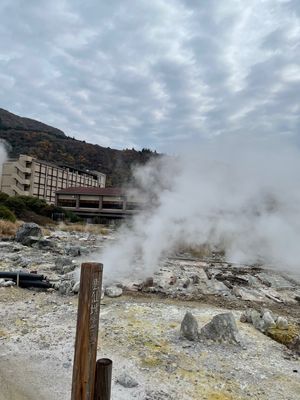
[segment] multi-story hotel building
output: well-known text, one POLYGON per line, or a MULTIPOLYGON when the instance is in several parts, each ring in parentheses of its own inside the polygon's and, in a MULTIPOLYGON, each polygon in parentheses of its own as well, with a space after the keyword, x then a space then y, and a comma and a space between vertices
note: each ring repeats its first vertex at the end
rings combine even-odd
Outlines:
POLYGON ((10 195, 29 195, 44 199, 51 204, 55 204, 55 192, 62 189, 79 186, 88 187, 105 187, 106 175, 96 171, 85 171, 65 166, 60 166, 33 158, 33 157, 25 155, 20 155, 18 159, 5 162, 2 166, 1 186, 0 187, 1 191, 10 195))

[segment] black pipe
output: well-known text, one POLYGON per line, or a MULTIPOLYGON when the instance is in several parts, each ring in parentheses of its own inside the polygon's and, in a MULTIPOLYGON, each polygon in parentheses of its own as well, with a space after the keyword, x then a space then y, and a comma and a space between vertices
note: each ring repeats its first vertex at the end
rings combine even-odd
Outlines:
POLYGON ((54 287, 53 286, 52 284, 46 281, 41 281, 35 280, 31 281, 27 280, 20 280, 19 283, 19 287, 24 288, 26 288, 33 287, 46 289, 54 287))
POLYGON ((44 275, 31 273, 19 272, 0 272, 0 278, 8 279, 16 281, 18 278, 23 281, 25 280, 36 281, 34 280, 41 281, 47 278, 44 275))

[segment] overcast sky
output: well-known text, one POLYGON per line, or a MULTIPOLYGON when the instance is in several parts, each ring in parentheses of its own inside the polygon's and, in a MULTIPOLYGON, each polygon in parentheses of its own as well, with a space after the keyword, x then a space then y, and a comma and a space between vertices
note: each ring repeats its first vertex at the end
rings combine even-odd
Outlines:
POLYGON ((117 148, 146 147, 163 151, 198 138, 221 134, 286 135, 298 137, 300 123, 300 0, 91 0, 0 0, 0 107, 23 116, 34 118, 61 129, 68 135, 94 143, 117 148))

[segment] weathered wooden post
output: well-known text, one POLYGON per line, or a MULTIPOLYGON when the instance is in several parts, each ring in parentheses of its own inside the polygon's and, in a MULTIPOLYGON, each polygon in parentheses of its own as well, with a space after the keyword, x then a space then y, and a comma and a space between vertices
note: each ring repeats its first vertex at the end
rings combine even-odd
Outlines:
POLYGON ((74 360, 73 370, 72 391, 71 400, 94 400, 94 395, 95 373, 96 367, 97 345, 101 294, 102 282, 103 265, 99 263, 82 263, 81 268, 80 287, 79 291, 78 310, 74 360))
POLYGON ((111 400, 111 390, 112 368, 112 360, 105 358, 97 360, 96 366, 95 383, 94 400, 111 400))

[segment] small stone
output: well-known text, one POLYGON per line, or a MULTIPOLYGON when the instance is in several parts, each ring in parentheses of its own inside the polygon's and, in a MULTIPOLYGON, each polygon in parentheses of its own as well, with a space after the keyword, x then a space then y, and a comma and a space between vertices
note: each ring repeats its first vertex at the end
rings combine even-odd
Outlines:
POLYGON ((252 323, 251 312, 252 310, 250 309, 248 309, 242 313, 240 318, 240 322, 245 323, 252 323))
POLYGON ((191 312, 187 311, 182 321, 180 331, 182 336, 187 339, 191 341, 194 341, 198 339, 198 325, 197 321, 191 312))
POLYGON ((190 284, 190 279, 186 279, 183 283, 183 288, 188 288, 188 287, 190 284))
POLYGON ((54 248, 55 247, 55 243, 51 240, 47 239, 40 239, 38 242, 38 248, 42 249, 45 248, 43 249, 48 249, 50 250, 54 248))
POLYGON ((10 280, 8 281, 3 280, 5 281, 1 283, 0 286, 1 287, 10 287, 16 285, 16 284, 15 282, 10 280))
POLYGON ((55 266, 56 267, 52 268, 60 274, 64 274, 70 272, 75 269, 76 265, 72 263, 72 261, 70 258, 66 257, 57 257, 55 261, 55 266))
POLYGON ((239 334, 237 326, 234 317, 232 313, 222 313, 224 314, 219 314, 213 317, 213 319, 201 329, 199 336, 200 339, 211 340, 215 342, 222 343, 231 343, 236 344, 240 342, 239 334))
POLYGON ((116 382, 126 388, 132 388, 138 386, 138 382, 132 377, 127 373, 126 372, 122 372, 116 379, 116 382))
POLYGON ((276 321, 277 317, 272 313, 272 311, 266 308, 262 308, 261 313, 263 315, 268 312, 274 321, 276 321))
POLYGON ((259 283, 258 279, 253 276, 249 275, 251 276, 247 277, 248 283, 250 287, 252 287, 257 288, 259 284, 259 283))
POLYGON ((71 265, 64 266, 63 269, 63 274, 66 274, 71 272, 75 270, 76 269, 76 265, 74 264, 69 264, 71 265))
POLYGON ((192 275, 191 278, 193 284, 197 284, 201 281, 200 280, 199 276, 195 274, 196 275, 192 275))
POLYGON ((80 283, 80 281, 79 281, 75 283, 72 289, 72 292, 76 294, 79 293, 80 283))
POLYGON ((288 328, 288 324, 289 326, 287 319, 283 317, 279 316, 276 321, 276 326, 278 329, 287 330, 288 328))
POLYGON ((38 236, 28 236, 22 240, 22 244, 29 247, 34 247, 34 245, 38 244, 40 240, 40 237, 38 236))
POLYGON ((251 313, 251 319, 254 327, 258 330, 262 332, 266 331, 265 330, 265 324, 260 313, 258 311, 254 310, 252 310, 251 313))
POLYGON ((72 293, 72 289, 75 283, 69 280, 62 280, 58 285, 58 289, 60 294, 63 295, 67 295, 72 293))
POLYGON ((123 293, 123 289, 115 286, 110 286, 105 289, 105 295, 112 298, 121 296, 123 293))
POLYGON ((272 328, 276 326, 275 322, 270 312, 268 311, 266 311, 263 315, 262 320, 263 318, 264 326, 264 331, 266 331, 270 328, 272 328))
POLYGON ((70 256, 75 257, 84 255, 88 254, 88 249, 82 246, 69 246, 65 248, 65 253, 70 256))
POLYGON ((147 390, 145 395, 144 400, 174 400, 174 398, 172 396, 165 392, 161 390, 155 391, 157 390, 147 390))

